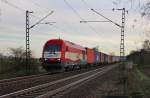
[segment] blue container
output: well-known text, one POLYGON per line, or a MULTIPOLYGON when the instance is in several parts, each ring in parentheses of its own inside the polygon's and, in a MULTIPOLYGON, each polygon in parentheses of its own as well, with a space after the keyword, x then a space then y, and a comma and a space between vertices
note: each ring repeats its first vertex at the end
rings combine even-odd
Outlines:
POLYGON ((100 63, 100 55, 98 51, 95 51, 95 63, 98 64, 100 63))

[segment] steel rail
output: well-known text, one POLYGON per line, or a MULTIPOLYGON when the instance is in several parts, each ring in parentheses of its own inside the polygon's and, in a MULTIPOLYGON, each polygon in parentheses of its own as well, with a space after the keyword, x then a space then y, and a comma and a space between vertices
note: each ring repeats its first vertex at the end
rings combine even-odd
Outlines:
POLYGON ((48 83, 36 86, 22 90, 21 90, 11 93, 4 95, 0 96, 0 98, 6 98, 4 97, 9 98, 6 96, 12 96, 25 93, 30 92, 34 90, 46 87, 60 82, 66 81, 66 80, 78 77, 82 75, 88 74, 88 73, 102 69, 104 68, 100 68, 95 70, 94 70, 83 73, 72 76, 62 79, 50 82, 51 83, 48 83))
POLYGON ((47 74, 49 73, 42 73, 44 74, 39 74, 35 75, 25 76, 13 78, 0 80, 0 84, 3 83, 15 81, 23 79, 34 78, 32 77, 42 76, 47 74))
POLYGON ((78 84, 82 82, 86 82, 86 80, 90 79, 99 74, 101 74, 101 75, 110 70, 112 68, 106 69, 108 70, 98 72, 89 76, 79 80, 69 84, 59 88, 48 92, 48 93, 41 95, 35 98, 48 98, 48 97, 58 93, 67 89, 78 84))
POLYGON ((19 90, 23 89, 21 88, 26 88, 31 87, 31 83, 34 84, 32 83, 33 81, 37 83, 34 85, 38 85, 40 81, 38 80, 43 79, 45 79, 43 78, 48 79, 45 77, 49 77, 50 75, 46 73, 42 74, 40 74, 28 76, 19 77, 10 79, 5 79, 0 81, 0 95, 1 95, 12 92, 19 90))
POLYGON ((11 93, 4 95, 0 96, 0 98, 11 98, 15 96, 20 96, 18 95, 26 94, 30 92, 32 92, 36 90, 45 88, 52 85, 66 81, 70 79, 76 78, 83 75, 90 74, 92 73, 93 74, 87 77, 86 75, 86 77, 82 79, 81 77, 81 79, 76 81, 64 86, 57 89, 53 90, 49 92, 47 91, 48 93, 45 92, 46 94, 38 96, 37 98, 42 98, 44 96, 49 96, 55 94, 68 88, 82 82, 91 78, 101 73, 101 76, 104 72, 105 73, 114 67, 118 66, 116 65, 114 65, 112 66, 107 67, 109 66, 105 67, 107 68, 104 67, 94 70, 86 72, 72 76, 62 79, 50 82, 51 83, 48 83, 36 86, 26 89, 22 90, 12 93, 11 93))

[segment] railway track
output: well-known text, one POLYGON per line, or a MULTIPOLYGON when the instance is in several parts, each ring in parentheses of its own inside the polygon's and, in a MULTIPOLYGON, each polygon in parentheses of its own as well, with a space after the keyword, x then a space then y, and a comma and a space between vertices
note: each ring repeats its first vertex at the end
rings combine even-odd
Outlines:
POLYGON ((14 78, 8 79, 0 80, 0 95, 2 95, 16 91, 32 87, 33 86, 39 85, 53 81, 63 78, 73 75, 85 72, 90 70, 95 69, 98 67, 102 67, 103 66, 98 66, 96 67, 85 69, 78 70, 72 71, 67 72, 59 73, 56 74, 56 72, 54 73, 55 72, 51 73, 47 73, 36 75, 27 76, 14 78))
POLYGON ((39 76, 41 76, 46 74, 48 73, 43 73, 45 74, 40 74, 36 75, 26 76, 14 78, 6 79, 0 80, 0 84, 7 82, 11 82, 23 79, 33 78, 39 76))
POLYGON ((41 79, 45 82, 46 80, 45 81, 43 80, 48 78, 45 78, 49 76, 49 74, 48 73, 44 73, 44 74, 33 75, 29 76, 20 77, 8 79, 0 80, 0 95, 13 91, 19 90, 23 88, 27 88, 31 86, 29 85, 33 83, 34 80, 35 85, 39 83, 40 82, 42 82, 41 79))
POLYGON ((61 79, 47 83, 40 85, 29 88, 22 90, 11 93, 4 95, 0 96, 0 98, 49 98, 51 96, 55 95, 60 92, 67 90, 72 87, 82 83, 85 82, 86 82, 92 79, 97 77, 98 76, 102 75, 112 69, 118 66, 118 64, 110 66, 100 68, 86 72, 71 76, 61 79))

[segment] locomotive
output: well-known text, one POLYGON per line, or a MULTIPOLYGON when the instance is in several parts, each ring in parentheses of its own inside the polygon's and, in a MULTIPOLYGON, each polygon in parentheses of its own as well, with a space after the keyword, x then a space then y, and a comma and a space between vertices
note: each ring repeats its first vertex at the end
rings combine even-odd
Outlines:
POLYGON ((119 62, 119 57, 117 56, 112 56, 105 53, 99 52, 98 50, 85 47, 81 46, 71 42, 65 40, 59 39, 51 39, 46 42, 43 48, 42 56, 41 60, 43 68, 47 70, 48 71, 55 69, 68 70, 78 69, 84 67, 98 65, 105 64, 109 64, 119 62))

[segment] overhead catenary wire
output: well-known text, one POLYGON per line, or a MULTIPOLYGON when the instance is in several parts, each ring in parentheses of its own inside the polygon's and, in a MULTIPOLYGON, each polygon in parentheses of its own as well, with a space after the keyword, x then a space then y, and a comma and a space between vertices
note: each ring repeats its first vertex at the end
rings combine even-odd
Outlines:
MULTIPOLYGON (((20 11, 23 13, 27 10, 25 9, 24 9, 12 3, 7 0, 1 0, 2 2, 20 11)), ((41 19, 41 17, 33 15, 34 14, 29 14, 32 16, 37 19, 41 19)), ((52 12, 54 11, 50 12, 47 16, 44 17, 50 16, 48 15, 54 13, 52 12)), ((47 21, 46 23, 48 23, 47 21)), ((44 22, 45 22, 45 21, 44 20, 44 22)))
POLYGON ((1 0, 1 2, 7 4, 12 7, 24 12, 25 11, 27 10, 24 9, 19 7, 12 3, 11 3, 7 0, 1 0))
POLYGON ((106 17, 100 13, 93 9, 91 9, 92 11, 96 13, 110 22, 116 25, 121 28, 123 27, 117 23, 106 17))
POLYGON ((35 0, 34 1, 32 0, 27 0, 36 6, 40 8, 38 9, 42 9, 46 12, 50 11, 51 9, 44 6, 44 7, 39 4, 40 3, 35 2, 35 0))
MULTIPOLYGON (((41 23, 41 21, 43 21, 45 19, 55 11, 51 11, 50 13, 41 19, 29 28, 29 29, 32 28, 37 25, 41 23)), ((48 22, 47 22, 44 24, 48 24, 48 22)))
MULTIPOLYGON (((69 31, 63 28, 61 28, 55 25, 50 25, 53 27, 57 30, 61 31, 62 33, 62 31, 66 32, 69 31)), ((31 2, 33 3, 37 6, 39 7, 41 6, 37 3, 35 2, 31 2)), ((72 9, 76 12, 74 13, 78 14, 81 19, 83 17, 80 17, 80 16, 76 10, 74 10, 73 6, 72 9)), ((50 10, 51 9, 47 8, 44 7, 46 9, 50 10)), ((65 25, 67 24, 65 23, 64 23, 65 25)), ((68 26, 69 26, 69 25, 68 24, 68 26)), ((94 29, 94 28, 93 27, 93 29, 94 29)), ((76 30, 76 29, 75 28, 75 30, 76 30)), ((43 7, 42 7, 42 8, 43 8, 43 7)))
POLYGON ((67 0, 64 0, 65 4, 70 8, 71 8, 72 11, 82 20, 84 20, 76 10, 69 4, 67 0))
MULTIPOLYGON (((1 2, 7 4, 7 5, 16 9, 23 13, 27 10, 20 7, 15 4, 12 3, 7 0, 1 0, 1 2)), ((41 17, 31 14, 29 15, 37 19, 41 19, 41 17)), ((61 31, 63 29, 59 29, 59 27, 56 28, 61 31)), ((47 22, 43 21, 45 23, 43 24, 48 23, 50 22, 47 22)), ((54 33, 53 35, 54 36, 56 37, 56 35, 54 35, 55 34, 57 33, 54 33)), ((48 25, 51 26, 53 25, 48 25)), ((49 8, 49 10, 50 10, 50 9, 49 8)))
MULTIPOLYGON (((26 9, 24 9, 8 1, 8 0, 1 0, 4 3, 24 13, 26 11, 26 9)), ((30 14, 33 17, 37 19, 41 19, 41 17, 38 16, 35 16, 36 15, 30 14)), ((80 15, 78 17, 80 17, 83 20, 82 17, 80 17, 80 15)), ((93 29, 94 30, 94 28, 91 27, 91 29, 93 29)), ((38 6, 41 6, 37 4, 38 6)), ((78 14, 77 11, 76 14, 78 14)), ((59 29, 59 30, 62 30, 62 29, 59 29)), ((59 28, 57 27, 57 29, 59 28)), ((50 10, 50 9, 49 9, 50 10)), ((75 10, 74 10, 75 11, 75 10)), ((64 31, 64 30, 63 31, 64 31)), ((66 30, 65 30, 66 31, 66 30)))
MULTIPOLYGON (((85 19, 81 17, 81 15, 69 4, 67 0, 64 0, 65 4, 75 13, 78 18, 79 16, 79 20, 80 19, 83 21, 85 21, 85 19)), ((88 24, 89 27, 93 32, 97 34, 97 32, 92 26, 88 24)))
MULTIPOLYGON (((1 0, 2 2, 10 6, 11 7, 12 7, 18 10, 23 13, 27 10, 18 6, 18 5, 11 2, 7 0, 1 0)), ((50 25, 48 26, 52 26, 56 29, 62 31, 68 31, 66 30, 63 28, 63 29, 55 25, 56 26, 50 25)), ((41 19, 41 17, 37 16, 33 15, 35 14, 31 14, 29 15, 37 19, 41 19)), ((83 20, 83 18, 81 16, 80 18, 83 20)), ((91 29, 93 28, 91 27, 90 27, 91 29)), ((94 32, 94 27, 93 30, 94 32)), ((45 22, 44 20, 43 22, 45 22)), ((78 12, 77 11, 77 13, 78 13, 78 12)), ((80 17, 80 14, 79 15, 80 17)))
MULTIPOLYGON (((80 23, 82 21, 85 21, 85 19, 81 17, 81 15, 68 3, 67 0, 64 0, 65 4, 70 8, 71 8, 71 10, 81 19, 80 23)), ((95 30, 92 26, 88 24, 88 25, 92 31, 98 35, 97 31, 95 31, 95 30)), ((109 22, 107 21, 106 21, 104 22, 109 22)), ((101 34, 103 34, 102 32, 101 34)), ((86 3, 86 2, 85 1, 85 3, 86 3)), ((112 11, 112 10, 111 9, 111 11, 112 11)), ((86 42, 87 42, 87 41, 86 40, 86 42)))
MULTIPOLYGON (((24 9, 12 3, 7 0, 1 0, 2 2, 3 3, 4 3, 20 11, 23 13, 27 10, 25 9, 24 9)), ((33 16, 35 18, 39 19, 41 18, 36 16, 32 14, 30 15, 33 16)))
MULTIPOLYGON (((104 19, 104 16, 106 20, 107 19, 106 21, 105 20, 103 21, 79 21, 82 23, 95 22, 108 22, 112 21, 110 19, 109 21, 105 16, 101 14, 103 17, 104 19)), ((94 8, 85 1, 86 0, 81 0, 85 6, 91 10, 92 9, 94 8)), ((102 11, 103 10, 107 10, 112 11, 112 9, 99 9, 102 11)), ((116 24, 118 25, 117 22, 116 24)))
MULTIPOLYGON (((52 10, 50 8, 44 7, 42 6, 38 3, 34 1, 30 0, 30 2, 34 4, 35 6, 39 7, 39 8, 44 10, 47 11, 52 10)), ((57 27, 59 26, 53 25, 50 24, 50 26, 52 26, 56 29, 62 32, 63 31, 67 31, 67 30, 63 28, 64 29, 57 27)), ((66 27, 68 27, 70 26, 65 23, 62 23, 68 26, 66 27)), ((39 19, 41 18, 39 17, 38 17, 34 16, 39 19)), ((44 22, 43 24, 45 24, 44 22)))
POLYGON ((92 8, 85 0, 81 0, 85 5, 86 6, 90 9, 92 8))
MULTIPOLYGON (((27 10, 25 9, 24 9, 12 3, 7 0, 1 0, 2 2, 18 10, 22 12, 23 13, 27 10)), ((31 16, 37 19, 41 19, 41 17, 31 14, 30 13, 31 16)), ((50 9, 49 8, 49 10, 50 10, 50 9)), ((51 11, 52 11, 52 10, 51 9, 51 11)))
MULTIPOLYGON (((23 13, 27 10, 25 9, 24 9, 15 4, 14 4, 7 0, 1 0, 1 2, 7 4, 7 5, 16 9, 23 13)), ((54 27, 56 29, 62 31, 60 32, 65 31, 67 30, 62 29, 57 26, 56 26, 49 24, 48 26, 54 27)), ((33 15, 34 14, 31 14, 29 15, 37 19, 41 19, 41 17, 33 15)), ((42 21, 44 22, 44 24, 49 22, 42 21)), ((56 34, 55 32, 53 35, 53 37, 55 33, 56 34)), ((50 8, 49 10, 51 10, 50 8)), ((56 38, 56 35, 55 36, 56 38)))
MULTIPOLYGON (((50 8, 43 6, 45 7, 42 6, 37 2, 30 0, 31 4, 32 2, 33 4, 41 9, 45 10, 43 11, 47 11, 52 10, 50 8)), ((53 26, 55 29, 61 31, 59 32, 64 32, 69 31, 64 28, 61 28, 55 25, 51 25, 49 26, 53 26)), ((62 22, 64 26, 65 24, 67 27, 71 26, 66 23, 62 22)), ((60 22, 60 21, 59 20, 59 22, 60 22)), ((76 29, 75 28, 75 30, 76 30, 76 29)))
MULTIPOLYGON (((93 8, 94 8, 94 7, 87 3, 85 0, 81 0, 86 7, 90 10, 93 8)), ((111 12, 113 10, 111 9, 104 9, 100 8, 101 11, 104 11, 107 12, 105 11, 109 12, 107 11, 111 12)))
MULTIPOLYGON (((43 9, 45 11, 52 10, 50 8, 43 6, 45 7, 42 6, 38 3, 34 1, 30 0, 31 4, 32 2, 33 4, 41 9, 43 9)), ((61 28, 55 25, 51 25, 49 26, 53 26, 53 27, 61 32, 64 32, 69 31, 63 28, 61 28)), ((63 25, 65 25, 68 27, 71 25, 67 25, 68 24, 63 22, 63 25)), ((60 21, 59 20, 59 22, 60 22, 60 21)), ((76 30, 76 29, 75 28, 75 30, 76 30)))

